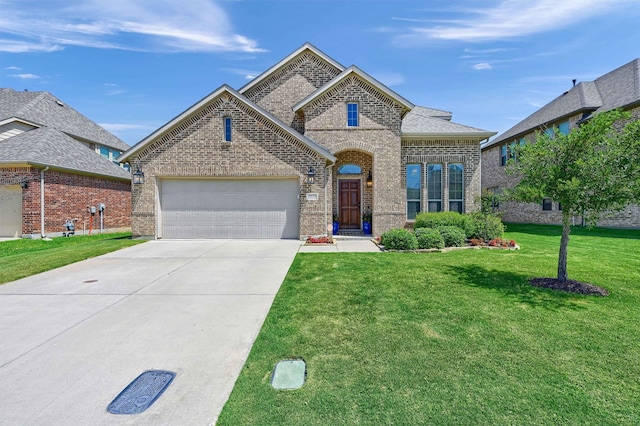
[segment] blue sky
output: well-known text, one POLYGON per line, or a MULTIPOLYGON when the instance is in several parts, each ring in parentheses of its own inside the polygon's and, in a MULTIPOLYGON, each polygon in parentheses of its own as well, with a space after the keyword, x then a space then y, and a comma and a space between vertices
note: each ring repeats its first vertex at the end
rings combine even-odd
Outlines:
POLYGON ((415 104, 451 111, 455 122, 501 133, 571 87, 571 80, 589 81, 640 56, 640 0, 145 0, 0 0, 0 86, 17 90, 48 91, 132 145, 223 84, 237 89, 308 41, 345 66, 355 64, 415 104))

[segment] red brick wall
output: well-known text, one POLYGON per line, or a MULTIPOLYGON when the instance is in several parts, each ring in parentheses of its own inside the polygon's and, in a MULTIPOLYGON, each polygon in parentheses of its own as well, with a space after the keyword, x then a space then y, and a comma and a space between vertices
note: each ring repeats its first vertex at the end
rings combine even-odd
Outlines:
MULTIPOLYGON (((84 222, 88 232, 91 217, 86 206, 96 206, 100 203, 104 203, 106 207, 103 218, 103 230, 131 228, 131 185, 129 181, 109 180, 104 178, 84 176, 50 170, 45 173, 45 235, 59 234, 64 231, 63 226, 66 219, 79 219, 76 223, 76 230, 78 234, 82 231, 84 222)), ((23 189, 23 235, 41 235, 40 178, 40 170, 31 168, 0 168, 0 184, 17 184, 24 180, 28 182, 28 188, 23 189)), ((100 226, 99 212, 93 218, 93 232, 99 232, 100 226)))

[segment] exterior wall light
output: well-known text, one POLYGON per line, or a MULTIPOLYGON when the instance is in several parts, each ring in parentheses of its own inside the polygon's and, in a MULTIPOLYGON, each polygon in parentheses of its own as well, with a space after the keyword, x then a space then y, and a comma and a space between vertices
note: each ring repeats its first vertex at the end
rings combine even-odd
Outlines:
POLYGON ((138 163, 136 172, 133 173, 133 184, 136 185, 144 184, 145 180, 144 179, 144 173, 140 168, 139 164, 138 163))
POLYGON ((315 179, 316 173, 313 168, 310 168, 307 174, 308 181, 307 179, 308 184, 312 185, 315 183, 315 179))
POLYGON ((371 188, 373 184, 372 173, 372 172, 370 169, 367 177, 366 182, 367 187, 371 188))

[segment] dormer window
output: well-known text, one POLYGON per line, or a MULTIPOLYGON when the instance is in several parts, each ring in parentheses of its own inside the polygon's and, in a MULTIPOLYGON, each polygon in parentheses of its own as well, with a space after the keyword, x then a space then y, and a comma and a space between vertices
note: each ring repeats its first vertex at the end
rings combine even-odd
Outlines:
POLYGON ((224 120, 224 141, 227 142, 231 142, 232 140, 232 118, 230 117, 225 117, 224 120))
POLYGON ((358 104, 356 103, 348 103, 347 106, 347 126, 350 127, 358 127, 359 125, 359 117, 358 104))

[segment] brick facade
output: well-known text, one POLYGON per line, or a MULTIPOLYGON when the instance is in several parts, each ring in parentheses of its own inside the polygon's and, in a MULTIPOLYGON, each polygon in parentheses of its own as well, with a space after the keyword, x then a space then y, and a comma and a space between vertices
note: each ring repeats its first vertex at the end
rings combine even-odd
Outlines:
MULTIPOLYGON (((498 210, 505 222, 548 224, 562 224, 562 214, 557 203, 552 203, 551 210, 543 210, 542 204, 528 203, 504 202, 499 205, 498 210)), ((506 174, 507 167, 500 165, 500 150, 502 145, 509 144, 515 140, 511 140, 500 144, 494 145, 482 150, 482 189, 499 192, 507 188, 511 188, 517 184, 518 180, 515 176, 506 174)), ((640 205, 629 205, 623 211, 605 214, 597 224, 599 226, 629 228, 640 228, 640 205)), ((581 113, 568 118, 570 128, 574 128, 582 117, 581 113)), ((631 110, 632 120, 640 118, 640 107, 631 110)), ((530 132, 524 136, 529 143, 535 141, 536 136, 535 132, 530 132)), ((583 217, 574 217, 574 224, 579 225, 583 223, 583 217)))
MULTIPOLYGON (((88 234, 91 216, 87 208, 102 203, 106 206, 103 218, 103 231, 125 231, 131 228, 131 185, 129 181, 115 180, 74 174, 53 170, 49 170, 44 173, 45 203, 45 225, 44 234, 48 236, 60 236, 64 230, 63 225, 66 219, 78 219, 76 226, 77 235, 82 233, 83 224, 88 234)), ((27 188, 22 188, 22 237, 38 238, 42 235, 41 222, 41 180, 40 169, 28 167, 0 167, 0 185, 13 185, 27 182, 27 188)), ((99 232, 100 222, 99 214, 93 217, 93 233, 99 232)))
POLYGON ((209 100, 196 111, 193 106, 165 133, 143 142, 128 158, 134 169, 138 162, 145 173, 146 184, 133 187, 133 235, 161 237, 158 214, 161 179, 172 177, 243 178, 298 177, 300 184, 300 236, 326 234, 334 213, 338 213, 338 180, 344 178, 360 179, 362 183, 361 211, 372 210, 373 234, 378 235, 390 229, 404 226, 406 222, 406 186, 404 178, 404 166, 415 159, 426 163, 436 159, 444 164, 453 161, 464 163, 465 195, 465 210, 474 210, 474 200, 480 195, 480 150, 478 141, 464 140, 443 141, 426 139, 402 141, 403 117, 411 108, 357 72, 349 74, 309 48, 270 70, 268 74, 240 90, 239 94, 328 151, 336 158, 335 164, 270 122, 259 112, 229 93, 209 100), (346 103, 358 103, 359 122, 357 127, 347 127, 346 103), (223 117, 233 117, 233 139, 231 143, 223 142, 223 117), (362 174, 339 176, 338 168, 346 163, 361 166, 362 174), (306 174, 310 167, 316 171, 316 183, 311 186, 306 183, 306 174), (318 193, 318 201, 306 201, 304 193, 318 193), (373 177, 372 188, 367 187, 366 180, 370 170, 373 177), (321 94, 309 99, 318 89, 327 87, 321 94), (293 107, 306 99, 306 103, 295 112, 293 107))

